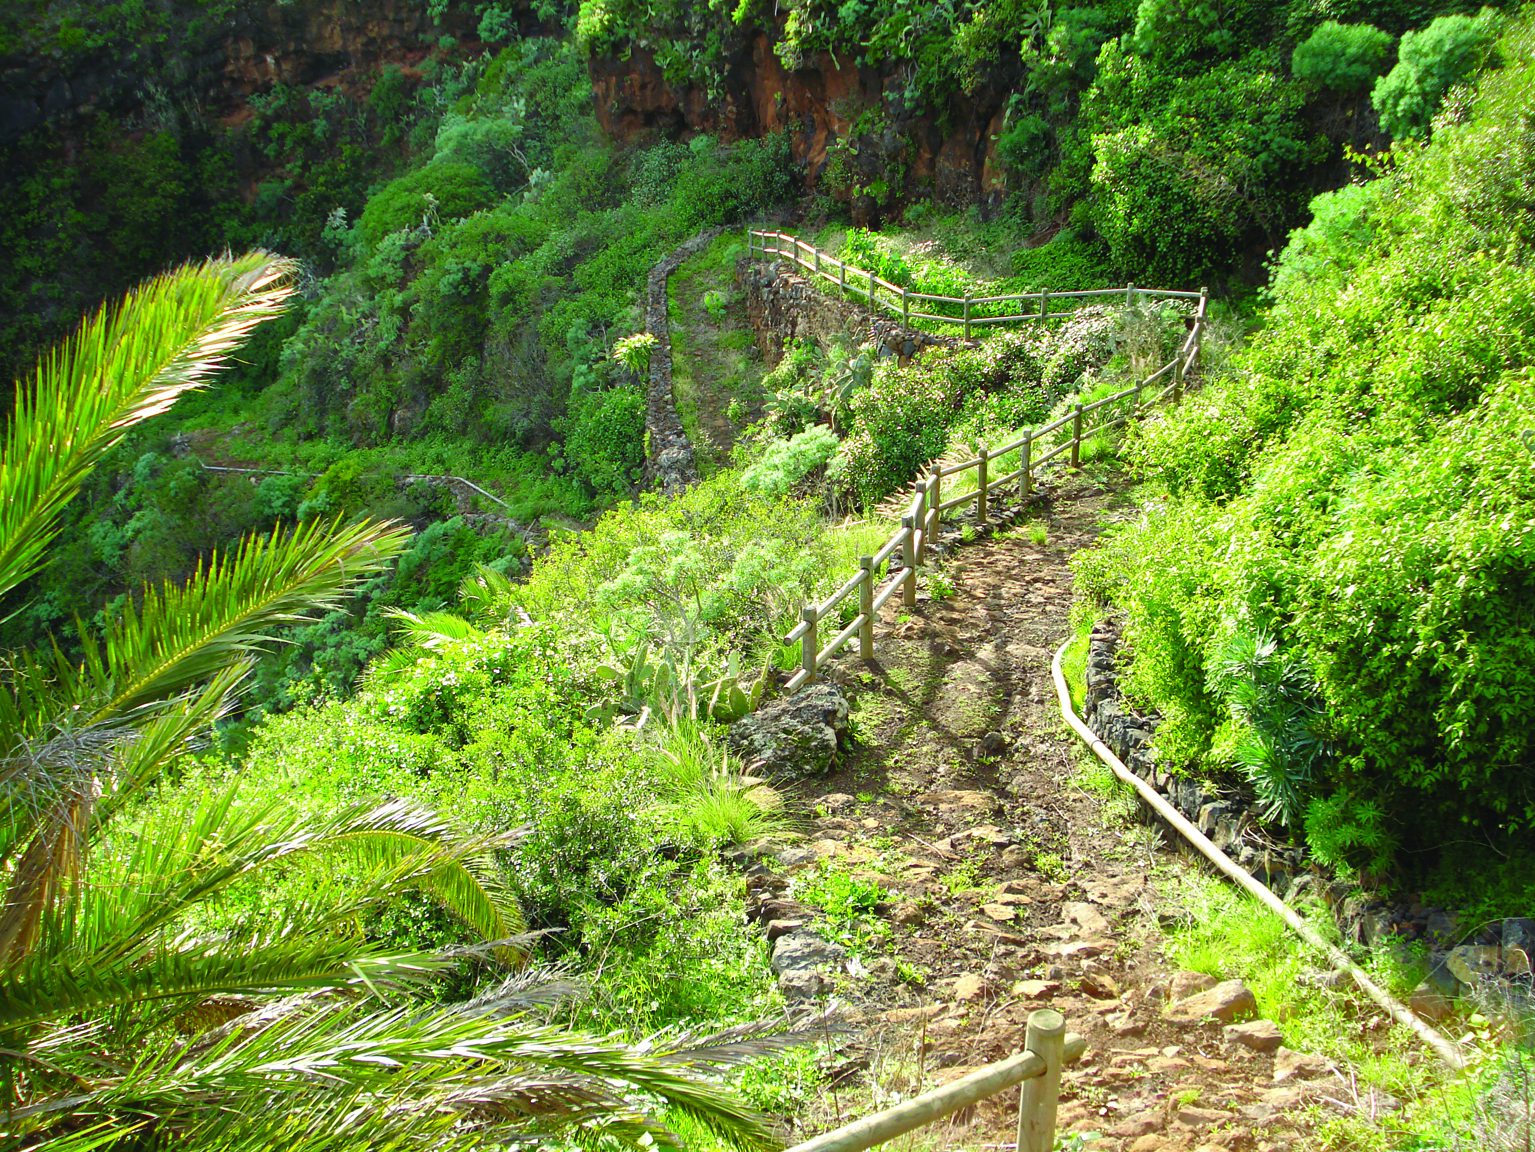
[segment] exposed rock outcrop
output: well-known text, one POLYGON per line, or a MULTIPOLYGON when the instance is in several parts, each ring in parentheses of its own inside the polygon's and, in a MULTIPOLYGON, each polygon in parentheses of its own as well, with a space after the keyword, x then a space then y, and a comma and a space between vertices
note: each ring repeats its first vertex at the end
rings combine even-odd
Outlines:
POLYGON ((656 130, 706 132, 728 141, 786 132, 792 158, 805 166, 809 184, 849 200, 856 224, 876 219, 883 209, 904 198, 930 198, 949 205, 999 199, 1005 187, 995 143, 1004 130, 1007 100, 1019 77, 1000 74, 970 93, 954 92, 941 111, 916 114, 907 110, 901 61, 892 60, 878 67, 861 67, 846 57, 824 52, 807 59, 802 68, 788 69, 775 53, 771 33, 761 29, 742 41, 730 58, 719 90, 712 93, 700 84, 671 84, 649 48, 631 45, 624 55, 593 58, 590 69, 596 114, 605 130, 624 140, 656 130), (858 144, 839 157, 845 178, 838 186, 824 181, 839 146, 856 137, 858 144), (886 189, 883 200, 876 200, 867 189, 876 183, 886 189))
POLYGON ((797 779, 821 775, 832 769, 848 730, 849 705, 841 690, 829 683, 816 683, 790 696, 775 700, 731 725, 728 736, 729 747, 752 767, 752 771, 777 780, 797 779))
POLYGON ((205 5, 182 2, 164 17, 175 33, 160 44, 108 43, 91 52, 62 54, 37 48, 0 60, 0 144, 45 126, 65 133, 94 121, 99 112, 130 116, 144 105, 150 86, 162 89, 181 106, 196 107, 211 117, 236 122, 243 116, 246 97, 277 84, 338 88, 365 94, 382 65, 393 63, 410 70, 428 56, 444 33, 472 43, 478 23, 471 11, 454 9, 435 20, 419 0, 247 0, 215 20, 205 5))

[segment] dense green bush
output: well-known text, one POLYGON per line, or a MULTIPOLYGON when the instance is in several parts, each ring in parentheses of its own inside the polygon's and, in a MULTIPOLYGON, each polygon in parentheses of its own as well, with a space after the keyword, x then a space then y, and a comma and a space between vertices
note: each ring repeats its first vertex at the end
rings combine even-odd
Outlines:
POLYGON ((1164 70, 1109 43, 1099 57, 1100 78, 1084 99, 1077 130, 1093 148, 1091 183, 1096 196, 1090 220, 1107 241, 1113 264, 1135 282, 1180 288, 1197 286, 1257 239, 1276 243, 1304 200, 1299 175, 1323 157, 1326 147, 1300 115, 1307 97, 1301 84, 1282 78, 1269 51, 1217 63, 1191 77, 1164 70))
POLYGON ((933 349, 904 368, 887 361, 876 372, 871 386, 851 398, 849 431, 833 468, 837 479, 866 504, 872 504, 912 480, 922 465, 944 453, 952 424, 957 424, 968 406, 983 403, 990 393, 1005 393, 1015 398, 1014 413, 1022 423, 1042 417, 1052 401, 1043 384, 1045 350, 1036 334, 1007 333, 996 335, 975 348, 933 349))
POLYGON ((836 587, 857 565, 857 556, 877 550, 888 530, 882 523, 832 530, 808 502, 758 496, 744 489, 739 471, 722 471, 673 499, 645 492, 635 505, 610 510, 590 531, 558 540, 513 595, 534 618, 557 621, 570 633, 624 648, 635 635, 672 652, 678 662, 722 672, 731 652, 746 654, 748 666, 777 655, 780 636, 795 624, 801 604, 836 587))
POLYGON ((1497 35, 1497 20, 1488 9, 1479 17, 1457 15, 1440 17, 1420 31, 1403 34, 1397 65, 1375 85, 1371 100, 1381 116, 1382 129, 1394 137, 1420 138, 1425 134, 1448 89, 1466 79, 1487 62, 1497 35))
POLYGON ((1132 443, 1132 456, 1173 494, 1080 561, 1081 589, 1126 611, 1135 657, 1128 686, 1167 717, 1157 743, 1168 766, 1230 763, 1229 715, 1210 680, 1220 650, 1240 628, 1265 632, 1312 670, 1337 760, 1313 781, 1310 798, 1354 797, 1317 810, 1322 844, 1373 852, 1392 835, 1420 848, 1479 820, 1484 836, 1526 836, 1535 826, 1535 797, 1523 767, 1535 753, 1535 597, 1535 476, 1525 426, 1535 395, 1535 294, 1527 190, 1535 173, 1535 144, 1526 115, 1535 98, 1535 37, 1526 21, 1503 45, 1512 63, 1485 75, 1467 122, 1408 155, 1372 186, 1330 196, 1280 259, 1268 323, 1229 377, 1214 383, 1132 443), (1366 817, 1372 803, 1384 811, 1383 832, 1366 817))
POLYGON ((1345 92, 1354 92, 1370 87, 1386 70, 1393 44, 1391 35, 1369 24, 1343 24, 1328 20, 1296 47, 1292 56, 1292 73, 1301 81, 1345 92))

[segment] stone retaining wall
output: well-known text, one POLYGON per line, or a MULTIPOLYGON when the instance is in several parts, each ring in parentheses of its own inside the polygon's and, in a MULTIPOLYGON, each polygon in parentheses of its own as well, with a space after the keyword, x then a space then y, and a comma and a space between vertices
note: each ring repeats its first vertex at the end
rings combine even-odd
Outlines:
POLYGON ((744 292, 749 321, 767 363, 778 364, 789 340, 812 339, 824 346, 839 335, 856 345, 872 343, 879 359, 895 356, 902 365, 927 346, 954 347, 963 341, 914 329, 868 307, 821 290, 790 262, 743 258, 737 265, 737 281, 744 292))
POLYGON ((665 494, 679 493, 698 480, 694 450, 677 414, 674 400, 668 295, 669 278, 683 262, 704 249, 724 230, 713 227, 680 245, 657 262, 650 271, 647 286, 646 328, 658 340, 651 356, 645 423, 647 451, 646 480, 665 494))

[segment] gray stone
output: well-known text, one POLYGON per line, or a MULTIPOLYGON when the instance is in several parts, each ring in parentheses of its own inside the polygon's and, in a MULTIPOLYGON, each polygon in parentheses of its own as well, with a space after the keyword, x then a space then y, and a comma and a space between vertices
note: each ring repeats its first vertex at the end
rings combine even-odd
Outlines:
POLYGON ((1449 913, 1439 910, 1428 915, 1426 929, 1431 943, 1436 947, 1447 947, 1455 943, 1456 933, 1456 927, 1454 919, 1449 913))
POLYGON ((774 701, 732 724, 727 737, 730 749, 745 760, 749 770, 780 780, 794 780, 824 774, 833 767, 848 729, 848 702, 840 690, 832 684, 816 683, 791 696, 774 701))
POLYGON ((830 991, 833 984, 824 970, 839 968, 846 955, 845 950, 805 929, 801 929, 779 937, 774 944, 771 966, 778 975, 780 988, 790 1000, 816 998, 830 991))
POLYGON ((774 858, 780 865, 789 868, 799 867, 813 862, 817 858, 815 853, 807 848, 791 847, 778 852, 774 858))
POLYGON ((1519 918, 1504 919, 1502 926, 1501 942, 1504 949, 1518 948, 1535 958, 1535 919, 1519 918))
POLYGON ((831 991, 833 986, 830 980, 820 972, 812 969, 794 969, 779 976, 778 985, 789 1001, 815 999, 831 991))
POLYGON ((841 946, 823 939, 811 931, 801 929, 779 937, 775 942, 771 960, 771 964, 775 972, 782 975, 787 972, 824 966, 838 967, 847 954, 841 946))

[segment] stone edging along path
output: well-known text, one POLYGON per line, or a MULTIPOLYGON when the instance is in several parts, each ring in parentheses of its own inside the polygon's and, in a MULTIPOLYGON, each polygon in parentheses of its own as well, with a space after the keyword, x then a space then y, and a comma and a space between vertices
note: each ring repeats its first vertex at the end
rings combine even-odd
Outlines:
POLYGON ((1158 769, 1152 741, 1161 717, 1137 715, 1122 698, 1116 669, 1119 629, 1113 621, 1102 621, 1092 629, 1086 666, 1083 721, 1133 773, 1147 783, 1251 876, 1293 907, 1318 901, 1334 912, 1345 940, 1370 947, 1420 941, 1430 948, 1431 973, 1410 998, 1407 1006, 1432 1023, 1450 1015, 1452 999, 1487 991, 1500 1000, 1516 984, 1528 985, 1531 958, 1535 956, 1535 919, 1511 918, 1477 926, 1459 925, 1450 909, 1426 906, 1412 898, 1392 903, 1368 896, 1351 884, 1337 882, 1300 847, 1275 844, 1261 833, 1253 801, 1235 792, 1214 796, 1189 779, 1158 769))
POLYGON ((673 392, 673 371, 668 300, 669 278, 682 263, 708 246, 722 233, 722 227, 705 230, 677 247, 652 266, 648 276, 646 304, 646 329, 657 341, 651 355, 645 422, 647 460, 645 479, 661 492, 669 494, 679 493, 698 480, 694 449, 677 414, 673 392))

